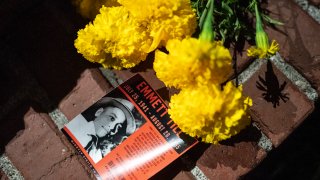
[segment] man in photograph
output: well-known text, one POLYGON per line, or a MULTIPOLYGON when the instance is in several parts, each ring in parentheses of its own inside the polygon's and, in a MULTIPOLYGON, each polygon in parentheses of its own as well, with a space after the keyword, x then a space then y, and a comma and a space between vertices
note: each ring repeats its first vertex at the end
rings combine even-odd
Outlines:
POLYGON ((132 113, 134 106, 132 103, 125 99, 119 98, 104 97, 86 111, 90 111, 92 118, 85 117, 81 113, 67 125, 68 128, 75 137, 80 143, 83 148, 87 151, 93 161, 96 163, 100 160, 113 149, 123 141, 136 130, 135 118, 132 113))

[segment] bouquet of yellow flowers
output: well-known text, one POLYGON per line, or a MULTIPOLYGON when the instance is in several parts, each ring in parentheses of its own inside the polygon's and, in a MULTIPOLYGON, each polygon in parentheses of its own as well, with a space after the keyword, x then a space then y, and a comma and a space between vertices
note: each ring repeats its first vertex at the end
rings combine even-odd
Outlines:
POLYGON ((159 47, 165 46, 169 39, 182 39, 190 36, 195 32, 196 26, 196 16, 190 5, 189 0, 169 1, 161 1, 153 0, 149 1, 143 0, 134 1, 126 0, 118 0, 119 6, 113 6, 109 7, 103 6, 100 9, 100 13, 95 17, 94 21, 78 32, 78 37, 75 43, 77 50, 87 59, 92 62, 96 62, 101 64, 105 67, 119 69, 133 67, 142 61, 146 59, 147 54, 159 47))
POLYGON ((102 1, 92 0, 75 0, 82 15, 89 18, 96 17, 83 29, 79 30, 78 37, 75 41, 75 48, 89 61, 102 64, 103 67, 116 69, 131 68, 144 61, 149 53, 155 51, 154 67, 157 77, 169 87, 173 87, 181 91, 177 94, 172 96, 169 105, 169 113, 172 119, 179 127, 183 131, 191 136, 201 138, 202 141, 215 144, 238 133, 250 123, 250 117, 247 110, 252 104, 252 100, 242 94, 242 86, 237 86, 232 82, 227 82, 225 86, 221 86, 232 73, 232 60, 229 50, 224 47, 224 43, 238 40, 239 36, 246 32, 247 28, 239 18, 244 11, 254 14, 256 18, 256 45, 248 50, 248 55, 263 58, 278 51, 278 46, 274 40, 269 48, 269 38, 263 30, 261 17, 269 22, 276 22, 260 12, 257 0, 250 0, 245 3, 237 1, 227 0, 218 1, 210 0, 170 0, 166 1, 152 0, 139 0, 135 1, 125 0, 106 0, 102 1))

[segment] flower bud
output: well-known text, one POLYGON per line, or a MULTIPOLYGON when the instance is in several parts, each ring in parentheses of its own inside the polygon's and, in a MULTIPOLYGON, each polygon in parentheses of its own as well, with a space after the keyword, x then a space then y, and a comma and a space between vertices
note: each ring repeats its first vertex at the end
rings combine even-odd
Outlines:
POLYGON ((264 50, 268 50, 269 46, 269 39, 267 33, 266 33, 262 30, 263 31, 258 31, 257 30, 255 39, 257 47, 262 49, 264 50))
POLYGON ((263 49, 261 50, 267 51, 269 47, 269 40, 268 36, 263 29, 262 23, 259 11, 258 12, 257 2, 255 5, 256 22, 256 35, 255 39, 257 47, 263 49))

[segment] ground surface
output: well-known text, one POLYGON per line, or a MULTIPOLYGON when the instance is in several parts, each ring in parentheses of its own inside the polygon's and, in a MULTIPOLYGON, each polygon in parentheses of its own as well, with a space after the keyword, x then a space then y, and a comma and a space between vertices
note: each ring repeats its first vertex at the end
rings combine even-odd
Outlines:
MULTIPOLYGON (((118 83, 138 72, 142 74, 166 101, 175 91, 168 89, 156 78, 152 68, 152 61, 145 61, 133 70, 117 71, 99 70, 99 66, 89 63, 78 54, 73 46, 73 42, 76 37, 76 32, 88 22, 79 16, 69 2, 61 0, 51 1, 4 0, 0 2, 0 126, 0 179, 71 179, 92 179, 93 177, 86 165, 61 132, 59 128, 112 89, 118 83)), ((244 55, 238 55, 239 82, 243 84, 244 92, 252 97, 254 102, 251 112, 253 124, 238 135, 218 146, 198 145, 158 174, 152 179, 195 179, 238 179, 320 179, 320 130, 320 105, 316 97, 320 90, 320 50, 319 1, 297 1, 299 5, 293 0, 270 0, 267 7, 272 17, 279 19, 286 24, 276 29, 268 28, 267 30, 271 38, 277 40, 281 46, 280 56, 276 56, 270 61, 248 61, 244 55), (271 92, 273 99, 266 100, 263 96, 263 91, 256 86, 260 83, 271 92), (283 95, 288 96, 285 101, 279 97, 283 95), (261 81, 272 82, 266 85, 261 81)))

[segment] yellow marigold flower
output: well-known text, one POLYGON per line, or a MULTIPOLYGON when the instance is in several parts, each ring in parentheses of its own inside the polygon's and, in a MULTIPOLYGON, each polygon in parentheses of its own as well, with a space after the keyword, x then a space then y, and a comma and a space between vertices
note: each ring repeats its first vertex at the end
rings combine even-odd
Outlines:
POLYGON ((104 49, 104 36, 99 35, 99 33, 94 29, 96 29, 94 25, 92 24, 87 24, 85 28, 78 31, 78 37, 75 41, 75 46, 78 50, 79 53, 83 54, 84 57, 88 60, 92 62, 103 62, 106 56, 106 54, 103 49, 104 49))
POLYGON ((220 86, 212 84, 205 86, 200 86, 196 88, 190 88, 182 89, 180 93, 173 96, 171 98, 168 111, 172 119, 182 131, 193 137, 198 137, 202 139, 202 141, 215 144, 222 140, 224 140, 238 133, 250 123, 250 117, 248 113, 248 107, 252 105, 252 99, 243 96, 241 87, 237 88, 230 82, 225 86, 223 91, 221 91, 220 86))
POLYGON ((198 39, 194 38, 186 38, 181 41, 179 40, 169 40, 166 47, 169 52, 169 54, 164 53, 158 50, 155 53, 154 69, 158 78, 164 82, 168 86, 173 86, 177 88, 182 88, 191 86, 195 86, 203 84, 208 84, 212 83, 219 84, 226 80, 228 76, 232 70, 231 64, 232 60, 229 51, 224 46, 223 48, 222 42, 216 42, 202 41, 198 39))
POLYGON ((138 0, 134 1, 130 0, 119 0, 119 3, 129 10, 130 13, 140 22, 146 25, 149 30, 150 35, 153 39, 153 43, 149 49, 149 53, 158 47, 166 45, 167 41, 170 39, 182 39, 190 36, 194 33, 197 26, 196 15, 192 8, 189 0, 171 0, 167 1, 151 0, 138 0))
POLYGON ((90 19, 94 19, 94 18, 99 12, 99 10, 103 5, 107 7, 117 6, 121 5, 116 1, 118 0, 73 0, 73 4, 77 7, 80 14, 84 17, 90 19))
POLYGON ((117 69, 133 67, 141 61, 146 59, 147 53, 152 41, 149 37, 145 27, 143 26, 134 19, 123 6, 108 8, 103 6, 100 10, 100 14, 97 15, 94 21, 78 32, 78 37, 75 41, 75 46, 79 52, 87 59, 92 62, 96 62, 100 63, 107 68, 111 67, 117 69))

